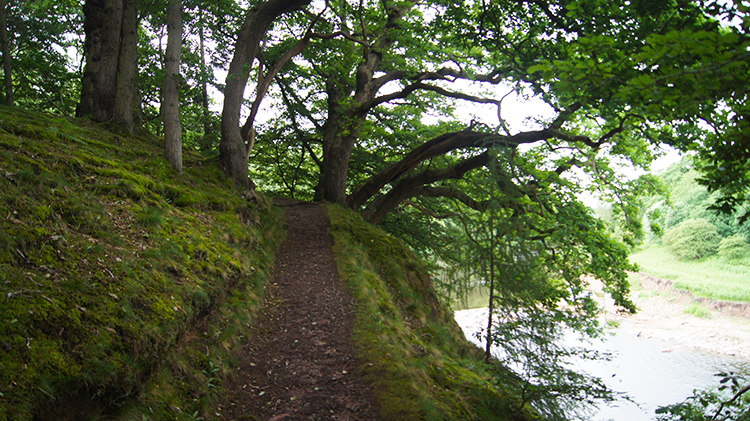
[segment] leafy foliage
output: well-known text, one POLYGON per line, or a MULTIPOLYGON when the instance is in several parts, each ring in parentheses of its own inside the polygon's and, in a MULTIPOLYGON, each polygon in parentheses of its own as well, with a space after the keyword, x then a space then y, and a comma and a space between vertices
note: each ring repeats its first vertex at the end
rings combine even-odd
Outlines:
POLYGON ((690 219, 684 221, 665 232, 663 239, 664 243, 677 258, 681 260, 694 260, 710 256, 716 253, 721 239, 715 226, 703 219, 690 219))
POLYGON ((634 306, 628 297, 629 287, 625 270, 634 269, 627 261, 628 250, 609 236, 605 226, 576 200, 573 185, 551 173, 544 177, 535 166, 535 153, 506 155, 499 153, 490 171, 475 172, 466 182, 474 197, 484 197, 482 213, 457 201, 453 208, 460 225, 451 230, 453 243, 445 246, 456 254, 444 250, 441 256, 454 269, 441 282, 457 285, 483 284, 490 290, 491 332, 481 332, 481 340, 489 339, 498 350, 497 358, 508 368, 495 372, 501 382, 517 385, 516 393, 550 419, 566 419, 585 414, 589 405, 614 399, 614 395, 597 379, 571 370, 566 365, 572 357, 599 358, 598 354, 560 345, 564 328, 572 329, 592 338, 601 333, 596 320, 598 306, 586 292, 590 275, 603 281, 606 290, 625 311, 635 311, 634 306), (534 181, 534 197, 523 197, 522 183, 532 173, 534 181), (524 383, 514 383, 508 379, 508 373, 523 379, 524 383))
POLYGON ((28 109, 52 112, 65 115, 72 115, 75 110, 80 88, 80 75, 76 70, 78 63, 74 63, 68 53, 74 56, 81 51, 83 41, 74 34, 82 33, 82 14, 80 2, 72 0, 62 1, 18 1, 8 8, 7 25, 12 48, 11 52, 14 84, 14 96, 18 105, 28 109))
POLYGON ((741 261, 750 257, 750 245, 745 237, 740 234, 735 234, 735 235, 722 239, 718 247, 718 254, 725 259, 729 261, 741 261))
POLYGON ((663 421, 679 420, 684 421, 745 421, 750 420, 750 386, 747 382, 746 376, 731 372, 716 374, 721 378, 719 386, 712 390, 695 391, 693 395, 682 402, 657 409, 657 421, 663 421))

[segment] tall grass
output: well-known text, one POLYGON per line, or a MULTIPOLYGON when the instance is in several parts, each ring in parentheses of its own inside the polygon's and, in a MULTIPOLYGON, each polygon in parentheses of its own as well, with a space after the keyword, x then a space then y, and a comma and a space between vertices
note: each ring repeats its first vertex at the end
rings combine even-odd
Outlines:
POLYGON ((728 262, 718 256, 714 256, 694 261, 679 261, 663 247, 654 245, 631 254, 631 260, 641 266, 643 271, 655 277, 671 281, 674 288, 688 291, 696 296, 710 298, 723 301, 750 302, 750 261, 744 263, 728 262))

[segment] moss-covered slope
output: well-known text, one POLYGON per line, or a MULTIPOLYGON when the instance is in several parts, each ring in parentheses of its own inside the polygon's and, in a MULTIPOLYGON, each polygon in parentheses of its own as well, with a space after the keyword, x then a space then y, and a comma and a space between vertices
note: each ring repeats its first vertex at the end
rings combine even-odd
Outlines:
MULTIPOLYGON (((149 135, 130 137, 113 127, 0 107, 0 420, 174 420, 215 419, 217 397, 248 326, 260 306, 260 299, 281 234, 281 215, 266 204, 240 198, 222 174, 216 161, 185 154, 185 175, 176 175, 162 158, 162 141, 149 135)), ((491 367, 483 363, 481 353, 464 339, 452 316, 438 303, 422 264, 403 244, 338 207, 329 207, 340 274, 359 303, 355 339, 364 376, 374 387, 383 420, 528 420, 534 417, 493 379, 491 367)))
POLYGON ((149 414, 149 419, 194 419, 208 410, 222 370, 228 366, 231 350, 255 309, 279 237, 279 217, 269 208, 240 198, 221 175, 217 162, 186 154, 184 176, 176 175, 162 158, 162 143, 152 136, 130 137, 84 120, 73 120, 0 107, 0 420, 61 419, 130 419, 132 414, 149 414))
POLYGON ((360 355, 360 366, 368 382, 373 385, 383 420, 535 420, 534 411, 519 403, 490 373, 504 368, 485 364, 480 350, 466 340, 452 316, 437 300, 425 267, 413 252, 396 239, 366 223, 355 213, 333 206, 329 210, 335 244, 334 250, 341 278, 347 283, 357 302, 358 315, 355 330, 355 339, 360 355))

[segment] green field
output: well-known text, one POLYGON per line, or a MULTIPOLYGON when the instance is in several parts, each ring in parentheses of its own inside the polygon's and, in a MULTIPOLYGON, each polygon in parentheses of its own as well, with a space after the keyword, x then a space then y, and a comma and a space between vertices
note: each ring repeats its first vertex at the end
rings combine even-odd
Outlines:
POLYGON ((743 264, 731 264, 716 256, 694 261, 678 261, 666 249, 659 246, 652 246, 635 252, 631 256, 631 261, 638 264, 642 271, 655 277, 671 281, 675 289, 687 290, 697 296, 711 298, 725 301, 750 302, 750 261, 743 264))

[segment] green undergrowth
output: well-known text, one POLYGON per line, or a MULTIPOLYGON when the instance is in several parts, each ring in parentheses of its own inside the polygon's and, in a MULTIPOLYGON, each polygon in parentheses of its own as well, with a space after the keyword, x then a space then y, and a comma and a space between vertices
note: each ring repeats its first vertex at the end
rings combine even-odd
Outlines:
POLYGON ((162 141, 150 135, 128 136, 112 126, 0 107, 0 368, 0 420, 179 420, 196 419, 208 412, 221 388, 221 379, 232 365, 232 353, 261 301, 263 281, 269 274, 283 219, 260 199, 252 202, 240 197, 221 173, 217 160, 205 160, 186 151, 184 176, 176 174, 162 157, 162 141))
POLYGON ((425 267, 415 254, 398 240, 364 221, 356 214, 332 205, 328 210, 335 242, 334 250, 340 275, 347 283, 357 303, 357 318, 355 330, 355 341, 359 355, 359 364, 367 382, 373 386, 382 420, 534 420, 533 412, 513 398, 509 385, 500 383, 492 374, 504 368, 484 363, 481 351, 466 340, 451 314, 437 300, 425 267))

